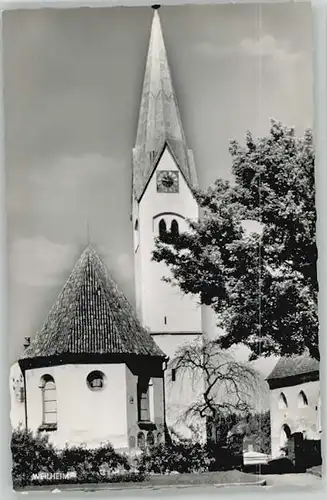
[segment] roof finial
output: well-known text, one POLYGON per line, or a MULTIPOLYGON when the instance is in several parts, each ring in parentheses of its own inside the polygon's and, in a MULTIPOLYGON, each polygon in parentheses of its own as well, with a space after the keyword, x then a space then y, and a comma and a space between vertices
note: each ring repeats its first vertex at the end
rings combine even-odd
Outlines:
POLYGON ((157 10, 162 6, 159 4, 154 4, 153 6, 152 4, 152 9, 157 10))
POLYGON ((86 224, 87 228, 86 226, 87 232, 87 246, 90 246, 90 234, 89 221, 87 220, 86 224))

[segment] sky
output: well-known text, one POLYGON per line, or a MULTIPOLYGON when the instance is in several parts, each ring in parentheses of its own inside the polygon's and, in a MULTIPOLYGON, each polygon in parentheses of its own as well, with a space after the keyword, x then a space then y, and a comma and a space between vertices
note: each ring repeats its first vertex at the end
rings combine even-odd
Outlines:
MULTIPOLYGON (((21 352, 25 336, 34 337, 78 258, 89 239, 130 301, 134 304, 134 276, 132 246, 131 200, 132 150, 134 145, 147 49, 153 11, 149 7, 113 8, 48 9, 7 11, 3 13, 3 59, 6 181, 8 229, 10 362, 14 361, 21 352)), ((205 189, 218 177, 231 179, 231 161, 228 150, 230 139, 243 141, 247 129, 257 136, 268 133, 270 119, 274 118, 294 127, 299 135, 312 124, 312 43, 310 4, 289 3, 233 5, 161 7, 160 16, 172 75, 188 146, 193 150, 201 189, 205 189)))

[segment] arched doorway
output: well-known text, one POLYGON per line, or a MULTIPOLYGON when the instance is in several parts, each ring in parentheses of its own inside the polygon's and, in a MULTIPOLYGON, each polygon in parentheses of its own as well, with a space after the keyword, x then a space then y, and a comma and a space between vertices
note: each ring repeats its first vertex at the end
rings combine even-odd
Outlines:
POLYGON ((284 452, 286 452, 287 445, 289 440, 291 436, 291 432, 290 427, 286 424, 285 423, 282 427, 280 435, 280 450, 284 452))

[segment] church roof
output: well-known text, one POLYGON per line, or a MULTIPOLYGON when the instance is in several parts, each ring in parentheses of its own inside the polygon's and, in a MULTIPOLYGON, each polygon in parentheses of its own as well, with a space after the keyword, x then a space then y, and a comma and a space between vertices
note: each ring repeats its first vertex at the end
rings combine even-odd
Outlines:
POLYGON ((306 354, 298 356, 281 357, 270 374, 267 378, 268 382, 269 381, 291 377, 295 377, 299 375, 303 375, 319 371, 319 361, 313 358, 306 354))
POLYGON ((138 201, 142 196, 147 184, 153 173, 164 147, 168 146, 179 168, 190 188, 197 187, 197 180, 192 151, 187 148, 177 102, 174 90, 164 42, 158 10, 155 9, 152 24, 143 87, 139 116, 136 142, 133 154, 133 185, 134 195, 138 201))
POLYGON ((106 267, 93 249, 89 246, 84 251, 74 268, 45 321, 42 328, 20 358, 21 360, 69 355, 114 354, 140 355, 160 357, 166 357, 148 332, 141 325, 136 316, 132 307, 110 275, 106 267))

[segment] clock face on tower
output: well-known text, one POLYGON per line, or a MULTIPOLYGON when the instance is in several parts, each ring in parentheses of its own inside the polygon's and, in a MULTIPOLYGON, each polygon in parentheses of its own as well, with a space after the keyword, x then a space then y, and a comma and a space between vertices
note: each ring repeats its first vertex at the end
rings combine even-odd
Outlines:
POLYGON ((172 171, 164 170, 162 171, 158 171, 157 174, 157 191, 163 193, 178 193, 179 189, 179 181, 178 172, 176 171, 172 171))

